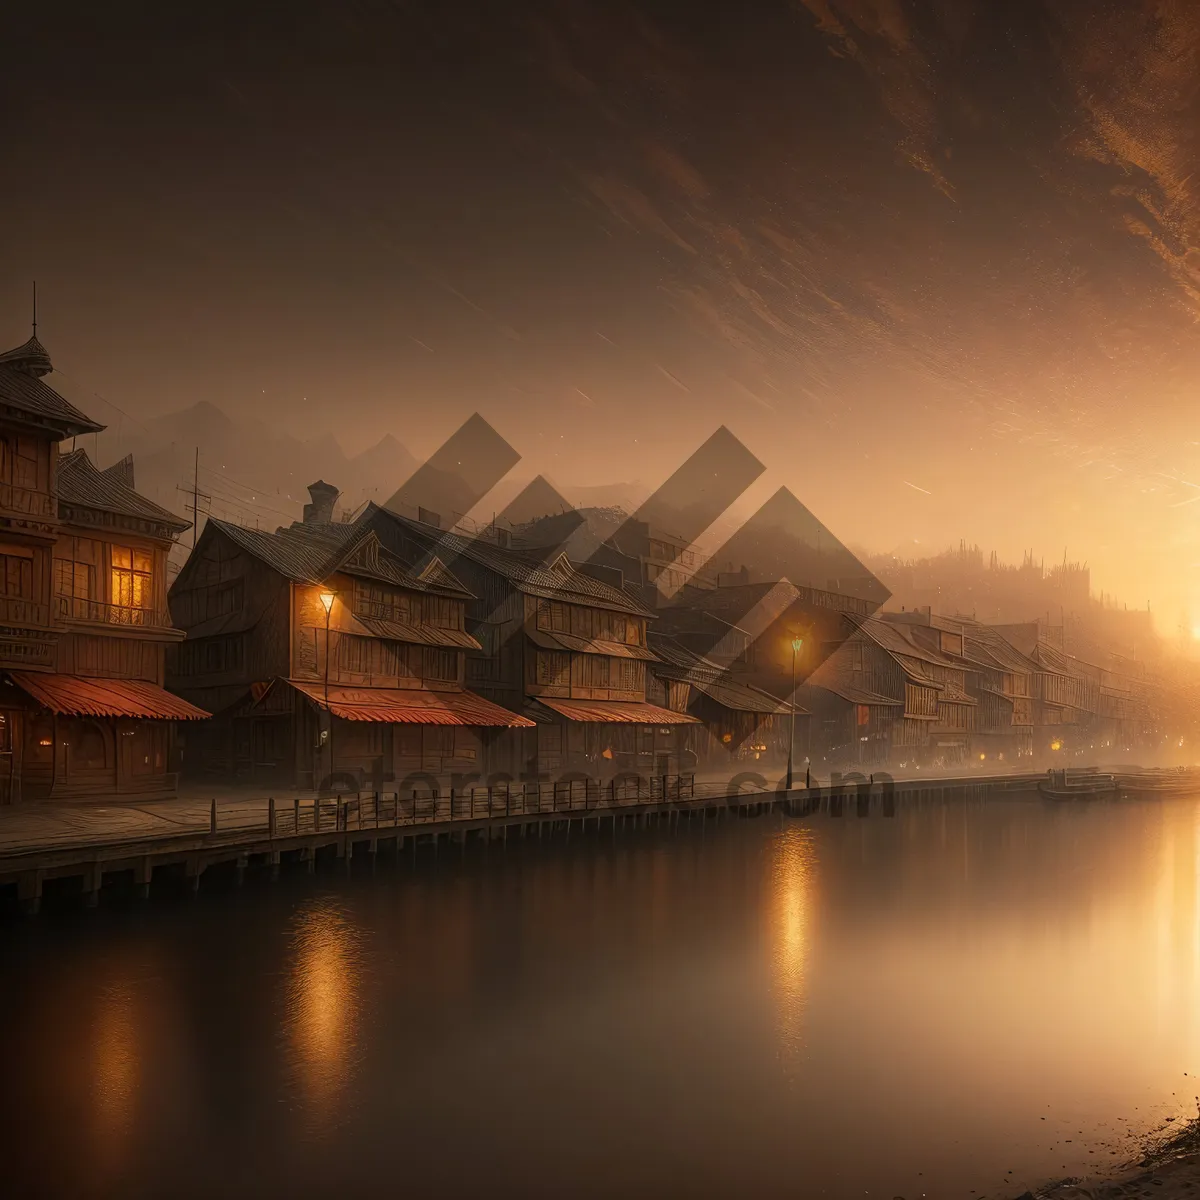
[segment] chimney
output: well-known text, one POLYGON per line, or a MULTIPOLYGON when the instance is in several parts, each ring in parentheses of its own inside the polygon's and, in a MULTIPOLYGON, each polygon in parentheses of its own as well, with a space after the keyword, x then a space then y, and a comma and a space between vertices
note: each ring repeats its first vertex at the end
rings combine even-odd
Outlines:
POLYGON ((303 506, 303 523, 307 525, 327 525, 332 522, 334 506, 340 494, 339 490, 334 486, 320 480, 308 486, 311 502, 303 506))

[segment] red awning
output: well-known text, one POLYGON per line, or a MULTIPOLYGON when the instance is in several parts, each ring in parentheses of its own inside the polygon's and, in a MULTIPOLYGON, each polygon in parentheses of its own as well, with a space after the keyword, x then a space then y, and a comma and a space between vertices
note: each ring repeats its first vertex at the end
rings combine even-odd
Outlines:
MULTIPOLYGON (((345 720, 436 725, 531 727, 533 722, 470 692, 437 692, 425 689, 358 688, 335 686, 328 689, 328 710, 345 720)), ((326 707, 324 685, 288 680, 289 684, 321 707, 326 707)))
POLYGON ((209 713, 151 683, 133 680, 95 679, 63 674, 46 674, 14 671, 9 673, 13 682, 41 705, 60 715, 137 718, 167 720, 196 720, 209 718, 209 713))
POLYGON ((688 714, 677 712, 644 702, 569 700, 539 696, 537 701, 573 721, 629 723, 651 725, 660 725, 700 723, 699 719, 688 714))

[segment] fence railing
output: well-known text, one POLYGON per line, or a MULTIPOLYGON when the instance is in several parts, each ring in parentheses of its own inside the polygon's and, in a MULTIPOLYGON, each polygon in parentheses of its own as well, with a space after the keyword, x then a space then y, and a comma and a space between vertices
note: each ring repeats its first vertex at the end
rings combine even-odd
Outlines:
POLYGON ((27 516, 53 518, 56 512, 55 498, 49 493, 0 481, 0 513, 15 513, 27 516))
POLYGON ((49 628, 49 607, 36 601, 20 597, 0 597, 0 622, 12 625, 49 628))
POLYGON ((172 625, 169 613, 164 610, 126 606, 82 597, 60 594, 56 596, 58 618, 104 624, 151 628, 168 628, 172 625))
MULTIPOLYGON (((528 816, 583 814, 694 800, 704 793, 698 792, 693 774, 605 780, 579 778, 553 782, 441 789, 437 787, 311 799, 269 800, 266 831, 271 838, 317 833, 381 829, 528 816)), ((225 833, 247 834, 263 827, 260 822, 234 818, 232 822, 222 822, 215 798, 210 809, 210 836, 225 833)))

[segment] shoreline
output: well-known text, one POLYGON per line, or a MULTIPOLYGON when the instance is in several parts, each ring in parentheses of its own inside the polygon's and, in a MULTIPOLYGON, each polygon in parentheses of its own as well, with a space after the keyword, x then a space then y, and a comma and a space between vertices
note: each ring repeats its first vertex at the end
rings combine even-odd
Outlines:
POLYGON ((1175 1133, 1168 1135, 1165 1129, 1150 1140, 1146 1153, 1137 1163, 1114 1175, 1086 1180, 1070 1178, 1048 1183, 1037 1189, 1023 1193, 1011 1200, 1115 1200, 1119 1197, 1152 1196, 1160 1200, 1179 1200, 1200 1195, 1200 1116, 1175 1133))

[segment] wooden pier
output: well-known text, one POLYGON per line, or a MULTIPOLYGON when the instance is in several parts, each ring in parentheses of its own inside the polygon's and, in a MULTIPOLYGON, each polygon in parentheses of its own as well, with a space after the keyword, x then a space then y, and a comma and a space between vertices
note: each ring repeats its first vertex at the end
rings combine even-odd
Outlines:
POLYGON ((266 868, 274 879, 284 863, 300 863, 314 871, 319 855, 333 857, 348 865, 357 853, 376 854, 381 848, 416 857, 419 846, 436 849, 449 841, 465 843, 470 837, 507 841, 509 836, 531 837, 579 832, 685 825, 776 811, 793 816, 894 816, 899 805, 952 798, 980 799, 997 792, 1030 791, 1043 776, 1031 774, 948 779, 867 780, 854 777, 826 785, 791 789, 697 783, 692 776, 665 776, 622 785, 579 779, 562 783, 410 793, 389 792, 341 798, 268 800, 266 820, 222 824, 216 799, 211 804, 209 827, 159 836, 28 847, 0 855, 0 890, 15 891, 23 912, 38 913, 46 881, 78 879, 85 905, 95 906, 106 883, 131 880, 138 894, 148 898, 156 878, 181 877, 194 892, 208 869, 230 863, 238 883, 250 867, 266 868))

